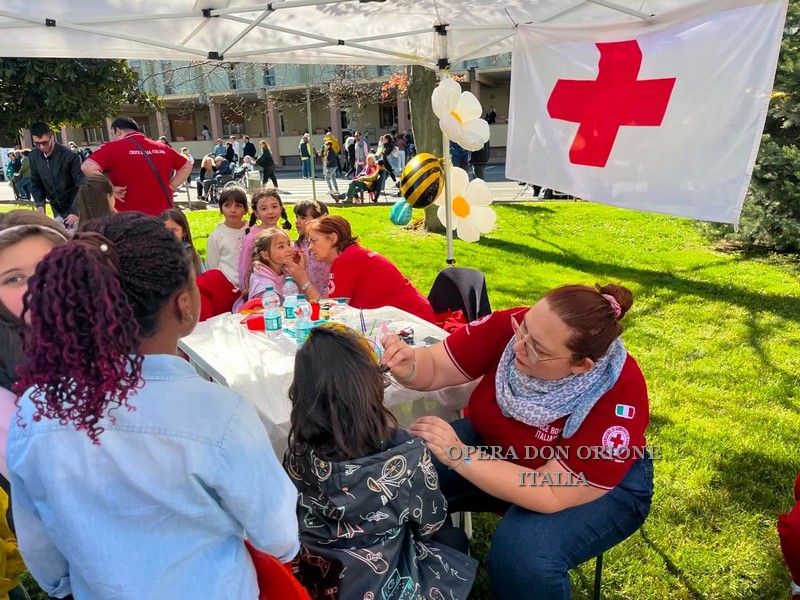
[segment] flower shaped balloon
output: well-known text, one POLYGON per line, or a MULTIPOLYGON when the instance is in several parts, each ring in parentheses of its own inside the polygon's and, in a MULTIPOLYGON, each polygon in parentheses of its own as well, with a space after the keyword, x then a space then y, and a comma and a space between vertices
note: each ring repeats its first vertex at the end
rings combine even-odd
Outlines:
POLYGON ((443 78, 432 94, 432 106, 434 112, 439 119, 439 126, 448 138, 467 150, 474 151, 480 150, 489 139, 490 131, 488 123, 481 118, 482 108, 476 97, 470 92, 462 92, 459 84, 451 78, 443 78))
MULTIPOLYGON (((492 194, 486 182, 481 179, 475 179, 470 182, 468 175, 462 168, 452 168, 450 172, 451 209, 452 215, 451 229, 456 230, 459 238, 467 242, 477 242, 481 234, 485 234, 494 229, 496 221, 496 213, 489 206, 492 202, 492 194)), ((435 201, 440 204, 438 211, 438 218, 444 224, 446 220, 447 209, 445 203, 443 194, 435 201)))

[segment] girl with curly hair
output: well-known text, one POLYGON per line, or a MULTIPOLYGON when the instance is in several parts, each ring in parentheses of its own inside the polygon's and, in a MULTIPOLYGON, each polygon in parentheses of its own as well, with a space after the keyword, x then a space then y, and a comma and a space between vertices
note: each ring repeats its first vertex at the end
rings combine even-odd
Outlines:
POLYGON ((23 317, 32 324, 24 339, 25 362, 18 369, 19 410, 9 432, 8 459, 21 552, 31 573, 46 592, 56 597, 138 599, 149 597, 178 598, 257 598, 258 591, 255 572, 242 539, 246 536, 255 547, 285 561, 298 552, 294 488, 281 469, 253 407, 237 393, 199 377, 189 363, 176 356, 178 339, 193 330, 201 307, 193 266, 182 246, 157 218, 132 211, 94 220, 71 241, 52 250, 37 266, 24 299, 23 317))

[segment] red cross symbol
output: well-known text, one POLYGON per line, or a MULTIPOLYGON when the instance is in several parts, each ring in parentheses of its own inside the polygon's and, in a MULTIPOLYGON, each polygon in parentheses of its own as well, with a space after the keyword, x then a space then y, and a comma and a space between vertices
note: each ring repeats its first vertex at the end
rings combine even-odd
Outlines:
POLYGON ((615 448, 619 447, 625 443, 625 437, 619 433, 615 433, 609 440, 610 444, 615 448))
POLYGON ((642 60, 642 52, 636 40, 628 41, 596 44, 600 54, 597 79, 593 80, 558 80, 548 100, 547 111, 552 118, 579 123, 579 127, 570 149, 569 158, 571 163, 605 168, 620 126, 661 126, 676 78, 637 80, 642 60))

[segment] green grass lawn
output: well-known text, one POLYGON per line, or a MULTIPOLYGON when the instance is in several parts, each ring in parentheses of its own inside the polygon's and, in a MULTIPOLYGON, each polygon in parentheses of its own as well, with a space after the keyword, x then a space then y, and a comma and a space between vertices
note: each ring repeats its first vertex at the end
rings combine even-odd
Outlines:
MULTIPOLYGON (((625 343, 640 364, 649 384, 652 417, 647 440, 661 447, 663 459, 656 463, 656 488, 651 515, 641 531, 606 555, 603 582, 604 598, 658 599, 673 598, 763 599, 788 597, 789 578, 780 554, 775 525, 777 515, 793 506, 792 485, 800 466, 800 321, 800 264, 795 257, 750 256, 714 251, 689 220, 620 210, 590 203, 498 204, 498 228, 475 245, 455 240, 456 264, 485 272, 493 309, 530 304, 550 288, 567 283, 619 282, 633 289, 636 303, 626 319, 625 343)), ((364 246, 385 254, 426 294, 437 272, 445 266, 445 237, 391 225, 388 207, 356 206, 331 210, 348 218, 364 246)), ((473 551, 480 558, 487 552, 496 517, 478 516, 473 551)), ((593 561, 574 573, 575 598, 590 598, 593 574, 593 561)), ((190 217, 200 247, 216 216, 194 213, 190 217)), ((471 597, 479 599, 492 597, 484 569, 471 597)))
MULTIPOLYGON (((497 205, 498 228, 475 245, 455 240, 456 264, 485 272, 493 309, 530 304, 550 288, 566 283, 619 282, 633 289, 636 303, 626 319, 625 342, 644 372, 650 390, 651 412, 648 442, 660 446, 664 459, 656 463, 656 488, 651 515, 641 531, 605 555, 603 598, 658 599, 787 599, 790 579, 781 559, 775 525, 777 515, 793 506, 792 483, 800 467, 800 397, 800 288, 798 259, 714 251, 689 220, 622 210, 586 203, 562 203, 497 205)), ((388 207, 356 206, 331 210, 348 218, 364 246, 387 255, 426 294, 437 272, 445 266, 445 237, 392 226, 388 207)), ((198 248, 204 251, 206 236, 222 217, 209 211, 189 214, 198 248)), ((478 515, 472 549, 479 558, 486 554, 496 518, 478 515)), ((593 561, 574 572, 575 598, 590 598, 593 561)), ((491 598, 483 567, 471 598, 491 598)))

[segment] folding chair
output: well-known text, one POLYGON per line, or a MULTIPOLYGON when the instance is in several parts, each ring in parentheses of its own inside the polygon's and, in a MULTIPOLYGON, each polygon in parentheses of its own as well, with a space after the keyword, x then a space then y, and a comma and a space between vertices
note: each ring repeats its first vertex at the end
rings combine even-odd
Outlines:
POLYGON ((373 185, 368 191, 369 192, 370 200, 375 203, 379 200, 381 193, 385 193, 384 189, 386 180, 388 178, 388 174, 385 169, 381 169, 373 185))
POLYGON ((449 310, 453 311, 462 310, 468 321, 472 321, 478 318, 491 314, 491 308, 484 274, 477 270, 458 267, 448 267, 439 272, 428 295, 428 299, 435 313, 441 313, 449 310))

